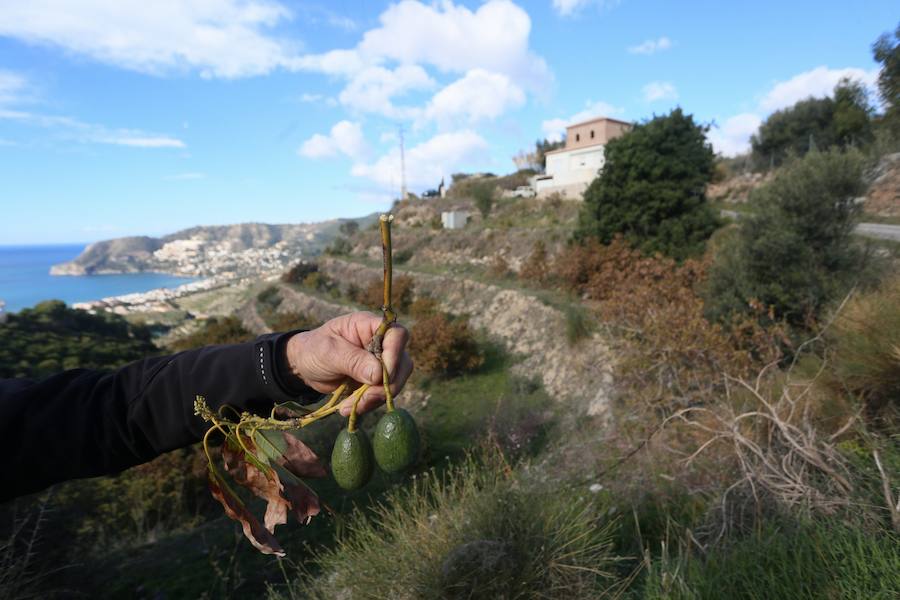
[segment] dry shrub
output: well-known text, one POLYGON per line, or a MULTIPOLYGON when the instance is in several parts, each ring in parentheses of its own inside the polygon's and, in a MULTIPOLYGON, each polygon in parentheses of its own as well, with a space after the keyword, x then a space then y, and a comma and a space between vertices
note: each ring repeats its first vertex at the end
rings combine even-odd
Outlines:
POLYGON ((618 371, 628 397, 644 406, 660 409, 664 415, 683 407, 714 402, 721 398, 724 391, 722 374, 727 372, 739 377, 749 376, 753 368, 781 357, 779 347, 786 338, 778 327, 763 328, 755 318, 724 325, 708 322, 704 316, 704 303, 698 292, 706 274, 706 261, 688 260, 681 264, 660 255, 646 256, 618 237, 607 246, 594 242, 569 247, 554 260, 554 272, 564 287, 595 302, 600 318, 625 340, 618 371))
POLYGON ((864 402, 871 416, 884 416, 885 410, 900 409, 900 277, 885 283, 878 291, 853 297, 848 301, 836 319, 828 337, 834 350, 832 360, 834 375, 831 385, 837 390, 850 392, 864 402))
POLYGON ((417 298, 409 305, 409 314, 415 319, 419 319, 435 315, 439 312, 439 303, 432 297, 427 295, 423 295, 417 298))
MULTIPOLYGON (((393 276, 392 287, 392 300, 393 308, 401 313, 407 313, 414 297, 414 280, 410 277, 405 275, 393 276)), ((366 287, 362 289, 354 300, 359 303, 372 308, 380 308, 383 303, 383 280, 379 278, 377 279, 372 279, 366 287)))
POLYGON ((484 357, 478 345, 473 332, 465 318, 452 318, 442 313, 436 313, 419 319, 411 326, 409 347, 418 371, 431 375, 446 376, 462 373, 478 368, 484 361, 484 357))
POLYGON ((546 247, 542 239, 535 242, 532 251, 524 263, 519 273, 519 278, 525 281, 540 285, 544 285, 549 281, 550 275, 550 266, 546 247))
POLYGON ((303 282, 309 275, 318 271, 318 264, 301 261, 296 264, 287 271, 282 274, 281 281, 285 283, 291 283, 298 284, 303 282))
POLYGON ((507 278, 510 274, 510 269, 508 261, 503 256, 496 254, 492 260, 488 267, 488 275, 493 278, 507 278))

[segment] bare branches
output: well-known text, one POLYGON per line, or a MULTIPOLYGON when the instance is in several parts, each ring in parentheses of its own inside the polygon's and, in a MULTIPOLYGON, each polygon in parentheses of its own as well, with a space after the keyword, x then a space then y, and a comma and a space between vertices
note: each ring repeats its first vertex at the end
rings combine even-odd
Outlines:
POLYGON ((892 526, 896 532, 900 533, 900 493, 895 504, 893 497, 892 489, 890 480, 881 463, 880 457, 877 449, 873 451, 873 457, 881 478, 886 505, 890 513, 892 526))

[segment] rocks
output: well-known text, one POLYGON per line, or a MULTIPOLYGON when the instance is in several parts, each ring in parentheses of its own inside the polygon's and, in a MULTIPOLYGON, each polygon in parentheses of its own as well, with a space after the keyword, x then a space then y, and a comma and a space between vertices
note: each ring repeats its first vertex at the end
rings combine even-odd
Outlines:
POLYGON ((865 202, 865 211, 882 216, 900 216, 900 152, 883 156, 876 168, 869 175, 871 182, 865 202))

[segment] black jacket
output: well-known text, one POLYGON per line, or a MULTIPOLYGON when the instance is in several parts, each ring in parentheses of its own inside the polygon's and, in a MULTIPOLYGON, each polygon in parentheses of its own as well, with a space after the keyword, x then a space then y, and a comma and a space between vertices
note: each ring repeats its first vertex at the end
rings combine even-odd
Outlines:
POLYGON ((267 411, 274 402, 294 401, 311 402, 320 396, 288 372, 284 346, 292 333, 265 335, 250 343, 214 346, 136 361, 110 373, 80 369, 67 371, 39 381, 24 379, 0 379, 0 461, 4 472, 0 484, 0 502, 42 489, 59 481, 114 473, 150 460, 163 453, 198 442, 208 425, 193 413, 195 395, 203 395, 213 411, 225 403, 240 410, 267 411))

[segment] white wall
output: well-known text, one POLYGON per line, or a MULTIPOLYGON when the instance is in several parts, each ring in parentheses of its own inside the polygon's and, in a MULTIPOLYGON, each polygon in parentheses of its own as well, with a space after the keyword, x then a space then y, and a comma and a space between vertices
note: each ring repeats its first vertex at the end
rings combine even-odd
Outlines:
POLYGON ((593 147, 553 153, 546 156, 546 173, 553 176, 553 186, 558 187, 590 183, 598 174, 604 163, 604 145, 599 145, 593 147))

